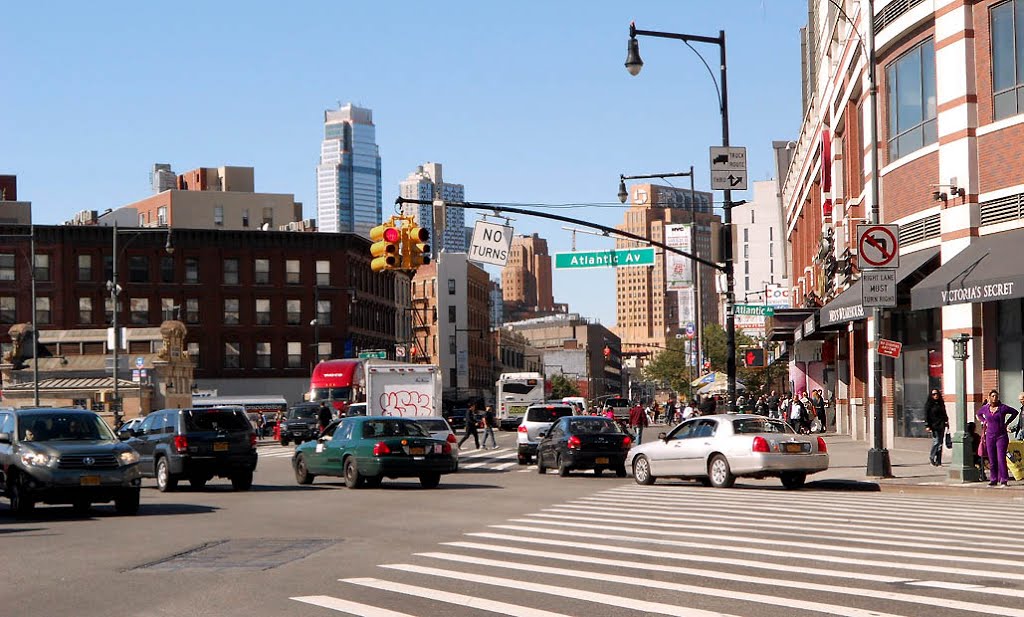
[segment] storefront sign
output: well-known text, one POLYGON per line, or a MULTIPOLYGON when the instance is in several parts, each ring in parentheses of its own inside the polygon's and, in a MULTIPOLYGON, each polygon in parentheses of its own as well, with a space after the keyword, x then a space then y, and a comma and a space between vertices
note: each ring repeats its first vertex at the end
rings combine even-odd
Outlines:
POLYGON ((1015 297, 1014 292, 1015 282, 1007 280, 1007 282, 983 285, 978 285, 957 289, 941 290, 942 303, 945 305, 950 304, 973 302, 983 302, 1015 297))
POLYGON ((865 317, 864 304, 855 304, 855 305, 826 310, 828 320, 828 324, 833 324, 862 319, 865 317))
POLYGON ((902 343, 885 339, 879 339, 877 350, 880 355, 882 355, 894 358, 898 358, 901 352, 902 347, 902 343))

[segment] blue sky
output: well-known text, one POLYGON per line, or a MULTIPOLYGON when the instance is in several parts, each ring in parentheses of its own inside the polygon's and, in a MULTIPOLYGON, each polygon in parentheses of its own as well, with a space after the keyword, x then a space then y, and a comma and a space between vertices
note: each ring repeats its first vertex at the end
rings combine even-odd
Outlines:
MULTIPOLYGON (((446 180, 465 184, 467 201, 596 205, 545 210, 611 226, 621 222, 624 209, 616 199, 618 175, 681 171, 695 165, 698 189, 709 187, 708 146, 720 143, 721 127, 714 85, 700 60, 681 42, 641 37, 642 74, 631 78, 623 67, 630 20, 643 29, 714 36, 726 30, 732 144, 747 146, 751 181, 772 178, 771 140, 796 138, 801 118, 799 28, 806 23, 806 3, 796 0, 559 1, 480 2, 438 0, 434 2, 200 2, 13 3, 6 7, 0 47, 0 172, 18 175, 20 199, 32 201, 37 224, 57 224, 83 209, 106 210, 148 195, 148 172, 153 162, 168 162, 179 172, 202 166, 236 165, 255 166, 257 191, 294 193, 309 217, 315 217, 315 175, 324 110, 348 101, 373 109, 382 159, 385 215, 390 214, 399 183, 418 163, 443 162, 446 180)), ((613 271, 555 271, 555 299, 609 326, 616 322, 613 271)), ((515 232, 547 237, 551 252, 568 251, 572 240, 560 223, 518 216, 515 232)), ((610 239, 579 236, 578 249, 610 248, 610 239)), ((717 75, 717 46, 696 45, 717 75)))

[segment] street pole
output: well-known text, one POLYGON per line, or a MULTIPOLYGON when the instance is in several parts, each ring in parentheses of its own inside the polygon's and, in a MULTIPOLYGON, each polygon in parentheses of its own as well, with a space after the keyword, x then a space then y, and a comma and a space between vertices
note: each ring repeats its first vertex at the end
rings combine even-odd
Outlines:
POLYGON ((973 464, 974 450, 968 448, 968 435, 966 431, 967 417, 966 388, 966 361, 968 357, 967 345, 972 337, 964 332, 955 336, 951 340, 953 344, 953 357, 956 362, 955 372, 957 400, 956 401, 957 429, 952 438, 953 445, 952 454, 952 460, 947 473, 947 480, 964 483, 981 481, 980 470, 973 464))
POLYGON ((38 356, 39 336, 37 328, 37 309, 36 305, 37 297, 36 293, 35 238, 34 224, 30 226, 30 262, 29 266, 30 272, 31 297, 32 307, 32 327, 33 349, 33 393, 35 406, 40 406, 40 401, 38 356))
MULTIPOLYGON (((698 369, 702 366, 703 358, 702 350, 703 336, 703 323, 702 319, 703 309, 702 303, 703 299, 703 293, 702 274, 700 265, 696 262, 691 261, 694 273, 694 284, 696 297, 694 310, 695 330, 693 345, 696 352, 696 364, 698 369)), ((691 188, 691 237, 693 244, 692 248, 697 254, 696 239, 696 203, 695 192, 694 169, 691 164, 689 173, 691 188)))
POLYGON ((120 401, 118 368, 119 358, 120 336, 118 324, 118 300, 119 296, 118 281, 118 228, 116 218, 113 224, 112 249, 112 284, 110 288, 112 300, 113 352, 113 376, 114 398, 112 405, 115 428, 120 426, 121 410, 119 409, 120 401))

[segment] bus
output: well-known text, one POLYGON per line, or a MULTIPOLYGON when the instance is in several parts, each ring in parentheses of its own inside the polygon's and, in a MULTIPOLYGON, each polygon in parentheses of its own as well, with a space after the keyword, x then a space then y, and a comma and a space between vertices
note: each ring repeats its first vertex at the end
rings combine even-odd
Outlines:
POLYGON ((253 414, 262 414, 267 422, 268 429, 272 429, 276 424, 278 418, 283 416, 287 412, 288 402, 283 396, 271 395, 252 395, 248 396, 192 396, 192 407, 197 409, 217 407, 239 407, 243 409, 248 417, 253 421, 253 414))
POLYGON ((514 430, 520 423, 528 406, 537 403, 543 402, 545 398, 545 381, 543 375, 538 372, 523 372, 519 373, 502 373, 496 383, 496 409, 500 430, 514 430))

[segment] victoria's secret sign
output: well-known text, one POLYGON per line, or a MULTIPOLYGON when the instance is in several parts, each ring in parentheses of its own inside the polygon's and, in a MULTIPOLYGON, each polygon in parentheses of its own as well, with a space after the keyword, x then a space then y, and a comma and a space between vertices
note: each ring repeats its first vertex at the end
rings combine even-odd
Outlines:
POLYGON ((943 305, 971 302, 996 300, 1013 297, 1015 282, 1010 281, 1006 282, 944 290, 940 291, 943 305))

